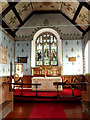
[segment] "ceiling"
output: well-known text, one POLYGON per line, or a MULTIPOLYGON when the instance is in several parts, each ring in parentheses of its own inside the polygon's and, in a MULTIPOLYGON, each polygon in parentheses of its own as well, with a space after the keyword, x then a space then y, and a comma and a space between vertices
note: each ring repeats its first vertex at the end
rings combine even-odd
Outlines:
POLYGON ((33 2, 30 0, 31 2, 23 2, 23 0, 18 0, 18 2, 11 2, 15 0, 12 0, 8 2, 6 1, 8 0, 3 0, 5 2, 3 2, 0 0, 0 8, 1 26, 13 37, 15 37, 16 32, 30 19, 33 14, 39 14, 37 13, 41 14, 52 13, 59 13, 61 14, 80 30, 82 32, 82 36, 83 36, 88 32, 90 28, 89 24, 90 24, 89 18, 90 2, 89 0, 87 0, 84 2, 79 2, 75 0, 73 1, 75 2, 45 2, 45 0, 42 0, 42 2, 33 2))

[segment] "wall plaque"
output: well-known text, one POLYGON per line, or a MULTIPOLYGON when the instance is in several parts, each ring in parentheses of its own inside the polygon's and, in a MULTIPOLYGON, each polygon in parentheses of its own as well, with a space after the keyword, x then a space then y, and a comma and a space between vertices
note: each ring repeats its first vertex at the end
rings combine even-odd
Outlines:
POLYGON ((69 60, 67 61, 76 61, 76 57, 69 57, 69 60))
POLYGON ((0 46, 0 63, 3 64, 7 64, 7 49, 0 46))

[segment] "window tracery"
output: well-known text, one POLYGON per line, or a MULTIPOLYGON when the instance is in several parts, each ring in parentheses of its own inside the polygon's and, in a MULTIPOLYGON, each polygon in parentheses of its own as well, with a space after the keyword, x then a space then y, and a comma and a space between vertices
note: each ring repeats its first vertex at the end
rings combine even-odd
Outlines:
POLYGON ((49 33, 45 32, 47 33, 43 33, 38 36, 36 40, 36 64, 37 66, 42 65, 58 65, 57 57, 58 58, 57 54, 58 50, 57 52, 58 49, 57 46, 58 42, 57 44, 57 40, 55 36, 56 35, 51 34, 53 33, 49 33))

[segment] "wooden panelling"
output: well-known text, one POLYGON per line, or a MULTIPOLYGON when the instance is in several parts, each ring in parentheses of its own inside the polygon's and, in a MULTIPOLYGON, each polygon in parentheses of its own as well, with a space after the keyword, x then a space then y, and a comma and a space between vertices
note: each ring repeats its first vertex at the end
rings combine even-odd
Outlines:
MULTIPOLYGON (((24 76, 20 79, 22 79, 24 84, 27 83, 27 84, 31 84, 33 82, 31 80, 32 76, 24 76)), ((30 88, 32 86, 30 85, 23 85, 24 88, 30 88)), ((18 77, 14 77, 14 78, 16 82, 19 78, 18 77)))
POLYGON ((0 108, 3 108, 1 109, 0 110, 0 115, 3 115, 1 116, 0 116, 1 120, 3 116, 4 117, 10 112, 13 110, 13 92, 9 92, 9 85, 3 84, 3 82, 8 82, 9 79, 6 77, 0 77, 0 108), (7 104, 6 105, 6 103, 7 103, 7 104))
POLYGON ((86 74, 85 77, 86 82, 90 82, 90 74, 86 74))
MULTIPOLYGON (((67 81, 66 83, 80 83, 80 82, 84 82, 85 81, 85 79, 83 75, 66 76, 66 75, 65 76, 61 76, 63 82, 67 81), (68 80, 68 81, 67 81, 68 80)), ((23 80, 23 83, 31 84, 32 83, 32 77, 46 77, 42 75, 40 76, 40 75, 38 75, 36 76, 35 74, 34 76, 24 76, 21 78, 23 80)), ((30 85, 25 85, 23 86, 24 88, 29 88, 29 87, 32 87, 30 85)), ((68 87, 68 88, 71 88, 71 85, 68 85, 68 86, 64 86, 64 88, 67 88, 68 87)), ((14 77, 15 81, 16 81, 19 79, 18 77, 14 77)), ((80 88, 80 85, 75 85, 75 87, 79 87, 80 88)), ((52 76, 49 76, 49 77, 52 77, 52 76)))
POLYGON ((0 104, 8 100, 12 100, 13 99, 12 94, 12 92, 9 92, 9 86, 7 85, 3 85, 3 82, 8 82, 9 80, 9 78, 5 77, 0 77, 0 98, 3 98, 1 99, 0 100, 0 104))
MULTIPOLYGON (((75 75, 71 76, 67 75, 69 76, 62 76, 63 83, 64 82, 69 83, 77 83, 84 82, 85 81, 85 77, 82 75, 75 75), (66 82, 66 81, 67 81, 68 82, 66 82)), ((67 85, 69 86, 64 86, 64 88, 68 87, 69 88, 70 87, 71 89, 71 85, 67 85)), ((76 87, 82 88, 80 87, 82 86, 77 85, 73 86, 76 87)))
MULTIPOLYGON (((30 76, 24 76, 22 77, 23 83, 27 83, 31 84, 32 83, 31 80, 32 77, 30 76)), ((24 85, 24 87, 32 87, 29 85, 24 85)))
POLYGON ((90 115, 90 83, 88 83, 86 87, 87 88, 85 92, 84 90, 82 93, 82 105, 83 111, 84 111, 88 112, 86 113, 90 115))

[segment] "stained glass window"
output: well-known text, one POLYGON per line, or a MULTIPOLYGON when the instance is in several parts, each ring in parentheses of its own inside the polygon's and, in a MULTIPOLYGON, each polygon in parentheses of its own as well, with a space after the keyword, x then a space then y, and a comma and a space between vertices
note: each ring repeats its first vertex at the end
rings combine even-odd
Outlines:
POLYGON ((43 34, 39 35, 36 41, 36 64, 37 66, 42 65, 57 65, 58 64, 57 59, 57 40, 55 36, 51 33, 41 33, 43 34))

